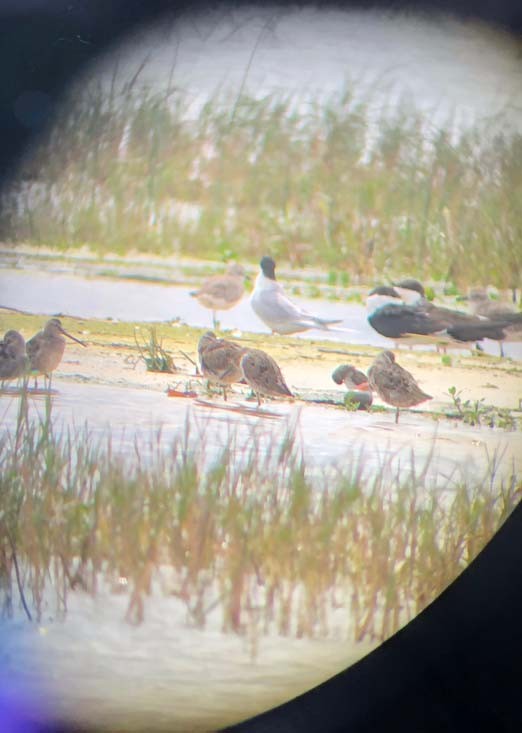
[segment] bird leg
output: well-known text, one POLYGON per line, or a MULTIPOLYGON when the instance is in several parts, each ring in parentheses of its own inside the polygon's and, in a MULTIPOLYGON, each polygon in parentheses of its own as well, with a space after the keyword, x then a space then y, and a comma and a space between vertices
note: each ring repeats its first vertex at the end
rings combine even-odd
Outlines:
POLYGON ((396 407, 395 423, 398 424, 399 420, 399 407, 396 407))
POLYGON ((223 384, 223 398, 225 402, 227 401, 227 397, 226 386, 227 385, 223 384))
POLYGON ((503 342, 501 341, 499 341, 500 349, 500 356, 502 357, 506 356, 505 355, 503 347, 503 342))

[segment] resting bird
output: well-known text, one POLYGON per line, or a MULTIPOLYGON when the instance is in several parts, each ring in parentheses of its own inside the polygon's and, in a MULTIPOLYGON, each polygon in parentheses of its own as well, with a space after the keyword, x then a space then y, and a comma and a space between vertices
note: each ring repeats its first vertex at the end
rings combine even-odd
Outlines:
POLYGON ((349 389, 368 390, 369 388, 368 379, 364 373, 351 365, 344 364, 337 367, 332 374, 332 378, 335 383, 339 385, 344 384, 349 389))
POLYGON ((198 344, 198 353, 202 373, 210 382, 215 383, 222 387, 224 401, 227 397, 226 388, 233 383, 241 381, 242 373, 239 362, 246 349, 238 344, 225 339, 217 338, 214 333, 209 331, 202 336, 198 344))
POLYGON ((68 333, 62 326, 59 318, 52 318, 46 323, 45 327, 28 341, 26 345, 27 354, 30 364, 30 371, 35 377, 35 383, 37 375, 44 374, 48 379, 50 384, 52 373, 60 363, 65 349, 66 342, 64 336, 65 336, 85 347, 85 343, 68 333))
POLYGON ((8 330, 5 334, 3 339, 0 343, 0 381, 4 381, 21 378, 26 373, 29 367, 29 361, 26 352, 26 347, 24 338, 18 331, 12 330, 8 330))
POLYGON ((382 351, 375 359, 368 372, 368 378, 370 386, 384 401, 396 408, 395 423, 399 422, 399 408, 411 407, 433 398, 420 389, 412 375, 405 369, 395 362, 395 355, 390 351, 382 351))
POLYGON ((240 363, 241 371, 244 378, 256 395, 259 407, 261 403, 261 395, 273 396, 294 397, 286 384, 280 369, 275 360, 263 351, 258 349, 249 349, 241 356, 240 363))
POLYGON ((369 293, 367 300, 368 321, 377 332, 397 342, 403 339, 421 343, 429 342, 447 345, 469 344, 488 338, 502 341, 507 321, 503 321, 484 319, 461 312, 433 305, 422 296, 414 303, 406 304, 393 286, 378 286, 369 293))
POLYGON ((217 329, 218 325, 216 315, 216 311, 221 310, 228 310, 235 306, 241 299, 244 293, 244 281, 247 276, 243 267, 236 263, 231 263, 228 267, 225 274, 212 276, 205 280, 198 290, 190 292, 190 295, 196 298, 201 305, 212 310, 213 320, 213 327, 217 329))
POLYGON ((260 262, 261 271, 257 277, 254 290, 250 299, 251 306, 256 314, 273 332, 281 334, 291 334, 313 329, 328 330, 330 325, 341 323, 341 320, 334 320, 317 317, 298 307, 287 297, 281 284, 277 282, 275 274, 275 262, 270 256, 264 256, 260 262))
POLYGON ((366 409, 370 407, 373 401, 372 392, 365 374, 351 365, 345 364, 339 366, 333 371, 332 376, 333 381, 339 385, 343 384, 348 388, 347 398, 359 403, 359 409, 366 409))

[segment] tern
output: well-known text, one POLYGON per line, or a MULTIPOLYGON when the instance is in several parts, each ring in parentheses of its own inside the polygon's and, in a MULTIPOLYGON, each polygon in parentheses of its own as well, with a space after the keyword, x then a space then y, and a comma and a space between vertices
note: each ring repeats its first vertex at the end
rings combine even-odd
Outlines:
POLYGON ((256 314, 274 333, 285 334, 292 334, 313 329, 328 330, 331 325, 341 323, 342 320, 325 319, 313 315, 295 305, 286 295, 282 286, 276 279, 275 272, 276 265, 274 259, 265 255, 260 262, 261 270, 257 277, 254 289, 250 299, 251 306, 256 314))

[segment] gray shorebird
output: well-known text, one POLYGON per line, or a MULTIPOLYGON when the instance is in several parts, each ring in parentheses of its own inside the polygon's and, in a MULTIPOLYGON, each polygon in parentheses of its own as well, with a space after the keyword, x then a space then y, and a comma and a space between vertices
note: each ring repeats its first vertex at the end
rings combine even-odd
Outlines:
POLYGON ((29 371, 35 378, 35 384, 37 376, 44 374, 50 383, 52 373, 60 363, 65 349, 66 343, 65 336, 79 344, 85 347, 86 344, 69 333, 63 328, 58 318, 52 318, 45 325, 43 329, 26 342, 26 349, 30 364, 29 371))
POLYGON ((29 360, 26 354, 26 346, 24 338, 18 331, 12 330, 8 330, 5 334, 3 339, 0 343, 0 381, 4 381, 18 379, 26 374, 29 367, 29 360))
POLYGON ((396 408, 395 423, 399 422, 399 409, 414 406, 432 398, 421 390, 414 378, 408 371, 395 362, 395 355, 390 351, 382 351, 375 359, 368 372, 369 386, 386 402, 396 408))
POLYGON ((246 349, 237 343, 216 337, 213 332, 207 331, 200 339, 198 346, 198 353, 202 373, 209 381, 222 387, 224 401, 227 399, 226 389, 228 385, 242 380, 242 372, 239 362, 246 349))
POLYGON ((243 377, 256 395, 259 407, 261 403, 261 396, 273 396, 294 397, 286 384, 280 369, 275 360, 263 351, 258 349, 249 349, 241 356, 240 365, 243 377))
POLYGON ((286 295, 282 286, 276 279, 275 272, 276 263, 270 256, 264 256, 260 262, 261 270, 257 277, 254 290, 251 296, 250 301, 252 308, 256 314, 273 332, 281 334, 291 334, 313 329, 328 330, 331 325, 341 323, 341 320, 324 319, 313 315, 295 305, 286 295))
POLYGON ((474 315, 493 320, 503 320, 508 324, 504 329, 505 339, 499 340, 500 350, 500 356, 504 356, 503 342, 518 342, 522 341, 522 312, 517 312, 509 303, 493 301, 489 298, 486 290, 482 288, 472 288, 467 297, 474 315))
POLYGON ((243 267, 236 263, 231 263, 226 270, 225 274, 212 276, 205 280, 198 290, 189 292, 191 296, 196 298, 201 305, 212 310, 213 322, 213 327, 217 329, 218 325, 216 315, 216 311, 223 310, 228 310, 235 306, 241 299, 244 293, 244 281, 247 276, 243 267))
POLYGON ((344 364, 337 367, 332 374, 332 379, 336 384, 340 385, 344 384, 348 390, 346 398, 359 403, 359 409, 368 409, 371 405, 373 401, 372 391, 368 382, 368 378, 363 372, 348 364, 344 364))

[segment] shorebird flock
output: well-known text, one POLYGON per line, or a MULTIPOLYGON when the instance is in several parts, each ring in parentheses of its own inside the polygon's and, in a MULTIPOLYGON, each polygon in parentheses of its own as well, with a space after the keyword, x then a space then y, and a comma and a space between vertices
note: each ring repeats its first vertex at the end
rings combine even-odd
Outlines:
POLYGON ((66 343, 65 336, 85 347, 85 343, 66 331, 58 318, 52 318, 45 325, 43 329, 26 342, 19 332, 12 330, 7 331, 0 343, 0 382, 23 379, 29 377, 34 377, 36 388, 38 376, 44 375, 49 389, 51 385, 52 372, 57 368, 61 361, 64 353, 66 343))
MULTIPOLYGON (((367 298, 367 319, 376 332, 394 341, 396 346, 429 343, 444 349, 451 347, 473 348, 486 338, 498 341, 502 356, 504 341, 522 340, 522 315, 508 305, 492 302, 483 289, 472 289, 468 297, 473 312, 469 313, 435 305, 427 299, 424 287, 418 280, 410 278, 388 285, 380 285, 370 291, 367 298)), ((248 384, 256 397, 259 408, 263 398, 294 398, 278 365, 267 352, 219 337, 209 330, 198 341, 198 355, 202 375, 222 390, 223 400, 227 401, 227 390, 234 383, 248 384)), ((337 385, 344 384, 361 409, 369 409, 375 392, 384 402, 396 408, 395 421, 399 421, 399 410, 415 406, 432 398, 419 387, 413 375, 398 364, 394 353, 388 349, 377 356, 366 375, 349 364, 339 365, 331 375, 337 385)), ((51 318, 43 329, 26 342, 21 334, 13 330, 8 330, 0 344, 0 382, 35 377, 44 375, 49 389, 53 371, 58 367, 65 352, 66 337, 86 347, 84 342, 66 331, 58 318, 51 318)), ((250 300, 253 311, 272 333, 287 335, 314 329, 347 332, 351 330, 340 326, 342 320, 320 317, 301 308, 288 297, 276 276, 276 263, 272 257, 264 256, 260 262, 260 268, 250 300)), ((231 263, 224 274, 211 277, 204 281, 199 289, 190 293, 202 305, 212 311, 213 328, 217 329, 217 312, 233 308, 244 297, 246 273, 241 265, 231 263)))

